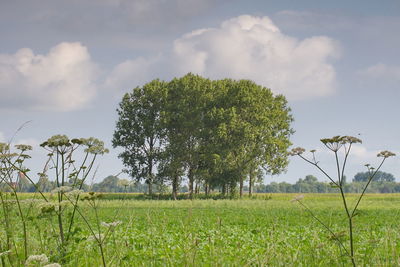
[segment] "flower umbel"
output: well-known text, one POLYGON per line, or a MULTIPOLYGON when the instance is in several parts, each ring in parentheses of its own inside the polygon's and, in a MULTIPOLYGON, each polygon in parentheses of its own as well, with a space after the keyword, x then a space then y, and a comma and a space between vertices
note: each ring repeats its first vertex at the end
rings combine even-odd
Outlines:
POLYGON ((48 263, 48 259, 46 255, 44 254, 40 254, 42 255, 33 255, 29 256, 27 260, 26 261, 26 265, 30 265, 37 264, 37 263, 42 265, 48 263))
POLYGON ((304 153, 305 151, 305 149, 300 147, 295 147, 297 148, 293 148, 289 153, 289 155, 293 156, 298 155, 300 155, 304 153))
POLYGON ((302 195, 298 195, 294 197, 291 201, 292 202, 296 202, 297 200, 297 202, 301 201, 304 197, 304 195, 300 194, 302 195))
POLYGON ((386 158, 394 156, 396 156, 396 154, 392 152, 385 150, 386 151, 382 151, 377 154, 377 157, 382 157, 386 158))

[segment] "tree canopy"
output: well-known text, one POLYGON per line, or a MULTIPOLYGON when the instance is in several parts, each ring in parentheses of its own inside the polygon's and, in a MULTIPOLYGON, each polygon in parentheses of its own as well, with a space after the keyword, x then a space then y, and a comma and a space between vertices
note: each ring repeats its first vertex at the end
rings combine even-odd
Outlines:
POLYGON ((123 147, 123 152, 119 155, 128 173, 137 180, 143 179, 148 183, 150 195, 152 183, 171 183, 175 195, 184 178, 187 178, 190 195, 195 193, 199 185, 204 185, 206 193, 213 188, 218 188, 225 193, 235 193, 239 184, 239 192, 242 196, 244 180, 249 179, 250 185, 264 173, 276 174, 282 172, 288 164, 287 149, 291 144, 289 139, 292 133, 291 124, 293 119, 285 97, 273 94, 270 89, 260 86, 249 80, 210 80, 194 74, 188 74, 180 78, 176 78, 168 82, 154 80, 141 87, 137 87, 124 96, 117 111, 119 116, 113 138, 113 147, 123 147))

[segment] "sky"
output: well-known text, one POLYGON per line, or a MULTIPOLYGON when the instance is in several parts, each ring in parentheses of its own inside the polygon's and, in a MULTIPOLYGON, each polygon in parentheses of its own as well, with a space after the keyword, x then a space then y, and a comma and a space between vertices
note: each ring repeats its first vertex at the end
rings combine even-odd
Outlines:
MULTIPOLYGON (((227 78, 251 80, 287 97, 295 121, 292 126, 295 132, 291 139, 294 146, 317 150, 316 156, 322 167, 332 172, 334 159, 318 140, 337 135, 350 135, 359 137, 364 142, 353 147, 346 174, 349 181, 358 172, 366 170, 364 164, 369 163, 376 166, 379 162, 375 155, 382 150, 390 150, 400 155, 399 125, 400 39, 400 0, 373 1, 369 0, 342 1, 294 0, 269 1, 265 0, 73 0, 0 0, 0 142, 26 143, 33 146, 32 157, 26 164, 35 174, 43 168, 46 152, 38 145, 54 134, 65 134, 72 138, 94 136, 104 141, 110 152, 97 161, 96 181, 120 172, 123 168, 118 156, 121 150, 112 148, 111 141, 117 118, 116 110, 123 94, 156 78, 168 80, 191 72, 213 79, 227 78), (19 127, 29 121, 20 131, 16 132, 19 127)), ((286 172, 279 175, 265 177, 265 183, 285 181, 291 183, 311 173, 321 180, 326 180, 316 169, 297 158, 292 158, 286 172)), ((393 174, 400 183, 400 157, 387 159, 382 170, 393 174)))

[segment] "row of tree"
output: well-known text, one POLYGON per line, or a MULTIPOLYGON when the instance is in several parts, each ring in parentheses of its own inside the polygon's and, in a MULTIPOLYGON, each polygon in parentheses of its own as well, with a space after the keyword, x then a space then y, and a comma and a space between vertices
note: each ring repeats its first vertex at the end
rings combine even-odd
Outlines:
POLYGON ((149 195, 153 193, 153 185, 171 185, 174 198, 185 178, 191 196, 202 185, 206 194, 217 187, 224 194, 237 192, 237 186, 242 197, 244 183, 248 178, 251 192, 255 181, 265 173, 277 174, 283 171, 288 163, 287 150, 290 145, 289 137, 293 133, 290 125, 293 119, 285 98, 280 95, 274 96, 271 91, 248 80, 211 80, 192 74, 188 74, 183 77, 174 79, 168 82, 154 80, 125 94, 117 110, 119 116, 113 138, 113 146, 124 149, 119 156, 122 160, 126 171, 135 181, 146 181, 149 195))
MULTIPOLYGON (((309 175, 302 179, 300 178, 296 183, 292 184, 285 182, 278 183, 274 182, 268 184, 258 183, 254 185, 254 192, 261 193, 336 193, 338 189, 333 187, 327 182, 320 182, 315 176, 309 175)), ((99 182, 91 185, 83 184, 83 191, 107 192, 118 193, 118 192, 141 193, 147 192, 148 188, 147 184, 138 182, 134 183, 125 179, 121 179, 116 176, 110 175, 99 182)), ((400 183, 396 183, 393 174, 378 171, 368 189, 367 193, 400 193, 400 183)), ((346 193, 360 193, 364 187, 366 181, 370 174, 367 172, 361 172, 356 174, 351 183, 345 183, 344 189, 346 193)), ((49 192, 57 187, 56 182, 51 181, 42 176, 37 184, 41 191, 45 192, 49 192)), ((17 185, 18 191, 25 192, 35 192, 36 188, 27 180, 21 177, 17 185)), ((171 193, 171 188, 165 185, 157 184, 154 189, 154 192, 161 193, 171 193)), ((179 186, 178 192, 183 193, 189 192, 189 188, 187 184, 179 186)), ((1 191, 9 191, 8 185, 0 184, 1 191)), ((198 187, 193 191, 204 193, 205 188, 203 187, 198 187)), ((246 183, 243 188, 244 191, 249 191, 249 187, 246 183)), ((221 192, 221 188, 214 190, 213 193, 217 193, 221 192)), ((72 185, 72 180, 65 184, 72 185)))
MULTIPOLYGON (((300 178, 294 185, 286 182, 273 182, 267 185, 261 184, 255 186, 255 192, 262 193, 333 193, 337 193, 338 189, 327 182, 320 182, 315 176, 309 175, 302 179, 300 178)), ((392 174, 380 171, 378 171, 374 177, 372 182, 368 188, 366 193, 400 193, 400 183, 395 183, 395 178, 392 174)), ((366 172, 361 172, 356 174, 350 184, 343 180, 344 186, 344 192, 349 193, 360 193, 364 188, 366 183, 372 173, 366 172)))

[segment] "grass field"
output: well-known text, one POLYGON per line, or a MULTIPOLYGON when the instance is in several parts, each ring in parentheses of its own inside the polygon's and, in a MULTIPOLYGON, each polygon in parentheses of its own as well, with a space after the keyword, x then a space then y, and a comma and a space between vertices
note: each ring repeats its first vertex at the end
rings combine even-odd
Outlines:
MULTIPOLYGON (((290 202, 294 195, 288 194, 272 194, 270 199, 264 195, 259 195, 257 199, 231 200, 181 200, 177 201, 157 200, 99 200, 98 205, 98 221, 95 212, 86 202, 80 202, 80 209, 94 229, 106 233, 106 227, 97 225, 97 222, 106 222, 121 221, 114 231, 109 231, 104 243, 104 254, 107 265, 112 266, 350 266, 350 261, 341 252, 337 244, 326 230, 316 221, 296 202, 290 202)), ((357 266, 400 266, 400 194, 395 194, 366 195, 360 207, 360 212, 355 219, 355 237, 357 266)), ((24 205, 26 210, 30 207, 28 219, 28 254, 46 254, 50 262, 58 262, 63 266, 101 266, 102 262, 98 245, 91 237, 89 229, 81 217, 77 217, 73 236, 67 244, 67 250, 63 261, 58 250, 56 217, 40 215, 39 208, 30 205, 28 200, 24 205)), ((305 194, 303 201, 319 218, 339 233, 347 229, 340 199, 335 194, 305 194)), ((8 267, 8 257, 21 257, 16 255, 23 245, 23 241, 20 222, 16 219, 12 226, 15 245, 8 256, 2 256, 2 262, 8 267)), ((0 251, 5 250, 6 236, 2 221, 0 229, 0 251)), ((63 212, 69 212, 70 206, 63 212)), ((33 196, 25 195, 25 199, 33 196)), ((342 240, 346 242, 346 234, 342 240)))

